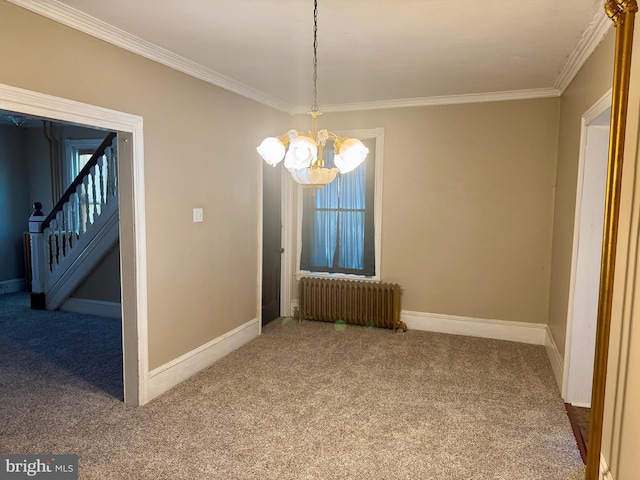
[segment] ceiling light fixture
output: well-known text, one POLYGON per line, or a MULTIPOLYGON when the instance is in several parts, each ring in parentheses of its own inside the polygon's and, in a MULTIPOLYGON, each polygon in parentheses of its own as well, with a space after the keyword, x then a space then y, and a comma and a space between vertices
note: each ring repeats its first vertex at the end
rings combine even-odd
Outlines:
POLYGON ((26 117, 19 115, 5 115, 5 118, 9 120, 17 127, 22 127, 26 121, 26 117))
POLYGON ((317 120, 321 113, 318 109, 317 100, 317 0, 314 0, 313 71, 313 104, 309 113, 311 117, 311 131, 305 135, 301 135, 294 129, 279 137, 267 137, 256 150, 268 164, 275 166, 284 159, 284 165, 289 171, 296 182, 307 188, 321 188, 335 179, 338 173, 347 173, 355 169, 365 160, 369 149, 358 139, 341 137, 332 132, 325 129, 317 131, 317 120), (325 144, 328 139, 333 140, 335 153, 334 160, 335 168, 328 168, 324 167, 323 152, 325 144))

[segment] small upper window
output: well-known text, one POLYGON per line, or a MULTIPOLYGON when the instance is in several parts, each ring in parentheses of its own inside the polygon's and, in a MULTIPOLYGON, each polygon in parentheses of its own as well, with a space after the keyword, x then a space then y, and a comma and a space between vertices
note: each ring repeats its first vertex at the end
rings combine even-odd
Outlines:
POLYGON ((69 184, 73 181, 103 141, 105 139, 67 139, 65 142, 67 165, 67 180, 69 184))

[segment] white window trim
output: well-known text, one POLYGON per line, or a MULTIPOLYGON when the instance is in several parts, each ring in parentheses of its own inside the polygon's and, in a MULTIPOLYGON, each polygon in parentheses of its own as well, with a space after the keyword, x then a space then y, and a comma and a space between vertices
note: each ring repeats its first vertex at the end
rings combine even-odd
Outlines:
POLYGON ((63 189, 67 187, 76 178, 72 175, 73 169, 73 163, 76 151, 80 150, 91 149, 95 151, 101 144, 104 140, 104 138, 94 138, 90 139, 65 139, 65 155, 66 161, 65 168, 66 184, 63 189))
POLYGON ((383 174, 384 142, 384 126, 372 129, 346 130, 334 132, 338 135, 351 138, 368 139, 376 139, 375 166, 374 206, 375 254, 375 276, 369 276, 338 273, 312 272, 300 269, 300 263, 302 247, 302 237, 303 189, 302 185, 297 185, 297 223, 296 280, 306 277, 346 279, 376 282, 382 282, 381 267, 381 249, 383 174))

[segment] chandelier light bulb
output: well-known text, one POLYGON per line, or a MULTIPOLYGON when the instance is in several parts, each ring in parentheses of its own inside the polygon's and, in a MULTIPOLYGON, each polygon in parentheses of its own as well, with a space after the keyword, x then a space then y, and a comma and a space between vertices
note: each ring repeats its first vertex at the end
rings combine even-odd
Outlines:
POLYGON ((284 160, 284 164, 287 169, 303 169, 311 166, 317 160, 317 151, 318 147, 313 139, 304 135, 299 135, 291 140, 284 160))
POLYGON ((360 140, 353 138, 349 138, 342 141, 336 149, 337 151, 333 162, 343 175, 344 174, 352 171, 360 165, 367 157, 369 150, 360 140))
POLYGON ((12 122, 16 127, 21 127, 23 126, 27 119, 23 116, 19 115, 5 115, 5 119, 6 118, 12 122))
POLYGON ((268 164, 275 167, 280 161, 282 161, 285 155, 285 146, 277 137, 269 137, 264 139, 260 145, 256 150, 268 164))

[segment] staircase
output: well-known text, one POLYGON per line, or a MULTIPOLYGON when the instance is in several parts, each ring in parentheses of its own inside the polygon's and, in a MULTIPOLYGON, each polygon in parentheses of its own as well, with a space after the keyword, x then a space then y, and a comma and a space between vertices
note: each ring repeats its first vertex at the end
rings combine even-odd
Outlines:
POLYGON ((35 210, 29 220, 32 274, 32 284, 31 307, 35 309, 57 310, 117 242, 119 237, 118 193, 117 172, 117 133, 109 133, 49 214, 45 216, 41 210, 42 206, 39 202, 34 203, 35 210))

